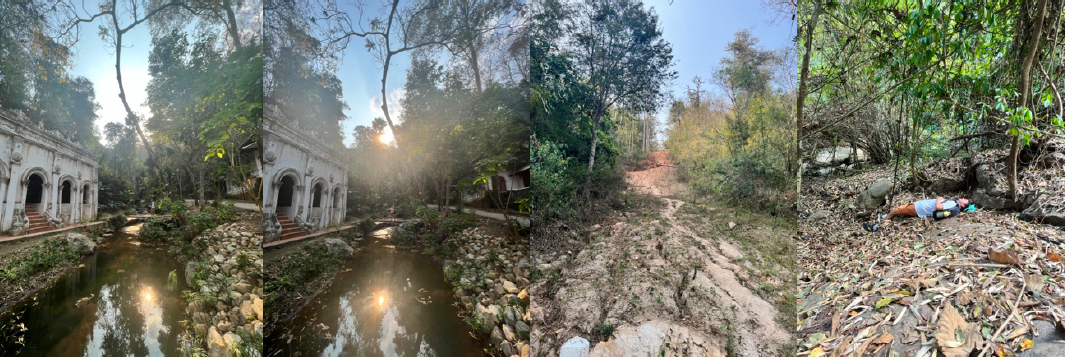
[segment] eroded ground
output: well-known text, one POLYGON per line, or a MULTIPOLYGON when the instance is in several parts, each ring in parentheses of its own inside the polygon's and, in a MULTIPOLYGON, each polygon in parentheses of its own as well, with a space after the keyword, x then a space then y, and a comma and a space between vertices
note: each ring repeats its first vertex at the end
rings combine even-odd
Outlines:
POLYGON ((675 170, 664 151, 654 155, 637 170, 626 174, 630 191, 625 198, 629 207, 590 229, 586 237, 575 237, 568 251, 536 255, 539 278, 533 286, 534 352, 539 355, 554 356, 565 342, 576 335, 591 340, 591 355, 613 356, 632 355, 792 355, 792 329, 789 324, 793 311, 794 264, 792 254, 794 225, 786 220, 749 214, 703 199, 691 199, 686 186, 676 180, 675 170))

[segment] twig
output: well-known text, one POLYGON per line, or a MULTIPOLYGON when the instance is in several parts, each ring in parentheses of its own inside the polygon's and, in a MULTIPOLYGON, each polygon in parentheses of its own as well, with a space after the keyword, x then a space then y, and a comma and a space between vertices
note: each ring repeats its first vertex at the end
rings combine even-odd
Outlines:
POLYGON ((1001 333, 1009 323, 1018 310, 1017 306, 1024 295, 1026 289, 1027 281, 1022 278, 1022 288, 1020 292, 1017 297, 1017 301, 1011 305, 1012 310, 1009 316, 1003 322, 995 333, 991 336, 979 355, 982 356, 988 355, 988 351, 991 346, 993 342, 1001 333))

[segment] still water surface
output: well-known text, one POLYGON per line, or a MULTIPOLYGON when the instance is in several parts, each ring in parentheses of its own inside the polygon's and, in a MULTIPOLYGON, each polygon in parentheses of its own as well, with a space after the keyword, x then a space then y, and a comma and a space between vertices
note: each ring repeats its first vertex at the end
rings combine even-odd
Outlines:
POLYGON ((176 269, 179 283, 183 284, 184 278, 180 264, 167 253, 166 246, 141 245, 135 238, 140 225, 126 228, 97 246, 97 253, 78 262, 84 267, 73 268, 51 286, 39 291, 0 314, 0 356, 177 356, 178 335, 182 330, 180 321, 184 319, 183 304, 179 293, 185 286, 180 285, 172 292, 167 290, 167 276, 176 269))
POLYGON ((291 320, 281 325, 266 342, 267 356, 483 356, 484 345, 470 333, 469 327, 458 316, 450 286, 445 280, 441 266, 426 255, 407 248, 397 248, 389 244, 387 238, 391 228, 375 231, 373 238, 364 240, 354 259, 345 262, 332 282, 291 320))

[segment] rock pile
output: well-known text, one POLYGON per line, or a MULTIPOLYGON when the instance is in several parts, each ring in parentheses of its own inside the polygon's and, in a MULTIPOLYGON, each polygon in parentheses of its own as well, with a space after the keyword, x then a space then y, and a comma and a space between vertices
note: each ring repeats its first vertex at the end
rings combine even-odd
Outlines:
POLYGON ((530 355, 529 335, 531 330, 531 319, 528 310, 530 299, 528 291, 531 267, 528 256, 528 246, 523 242, 516 243, 504 237, 484 233, 480 228, 470 228, 460 233, 454 240, 464 245, 453 251, 444 263, 445 275, 455 287, 454 294, 468 315, 467 321, 471 321, 471 326, 489 335, 492 346, 504 355, 525 357, 530 355))
POLYGON ((207 243, 202 262, 191 262, 186 265, 186 280, 197 292, 185 311, 192 318, 194 334, 205 337, 209 356, 229 356, 244 343, 241 336, 252 336, 261 339, 263 335, 263 306, 262 277, 263 261, 261 248, 262 238, 261 233, 252 233, 238 223, 220 225, 195 238, 197 244, 207 243))

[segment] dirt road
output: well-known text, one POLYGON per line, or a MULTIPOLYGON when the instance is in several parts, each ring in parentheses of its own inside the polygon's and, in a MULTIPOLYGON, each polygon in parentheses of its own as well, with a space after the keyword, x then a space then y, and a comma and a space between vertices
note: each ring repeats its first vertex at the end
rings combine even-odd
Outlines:
POLYGON ((755 247, 737 243, 733 237, 753 235, 762 236, 777 233, 762 230, 744 217, 737 217, 731 209, 702 203, 694 207, 681 198, 689 191, 676 178, 676 169, 669 160, 667 152, 656 152, 635 170, 625 173, 629 189, 647 202, 642 210, 625 211, 605 224, 592 227, 591 242, 582 251, 541 258, 540 269, 558 270, 558 276, 544 289, 557 291, 552 299, 538 306, 543 315, 533 317, 540 336, 534 336, 534 352, 549 356, 557 355, 562 344, 576 335, 591 340, 591 356, 656 355, 778 355, 793 339, 791 331, 779 323, 781 312, 763 294, 783 303, 794 303, 784 296, 787 272, 781 269, 769 272, 756 262, 765 260, 755 247))

